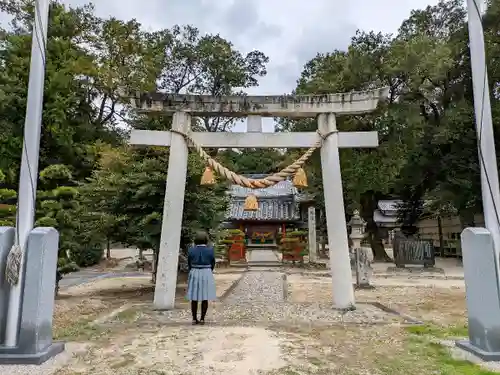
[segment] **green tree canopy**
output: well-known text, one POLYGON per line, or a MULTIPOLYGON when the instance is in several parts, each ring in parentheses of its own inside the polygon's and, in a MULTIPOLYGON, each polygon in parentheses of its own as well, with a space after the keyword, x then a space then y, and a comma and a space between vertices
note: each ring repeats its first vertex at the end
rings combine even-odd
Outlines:
MULTIPOLYGON (((350 205, 360 207, 362 215, 368 223, 367 228, 376 258, 386 258, 373 217, 373 211, 378 200, 384 198, 399 198, 407 202, 401 210, 401 222, 412 227, 423 213, 422 201, 431 200, 433 213, 454 213, 459 215, 464 225, 470 224, 474 214, 480 211, 480 195, 477 147, 473 113, 473 104, 467 29, 463 4, 461 0, 441 0, 437 5, 413 11, 408 19, 404 20, 396 35, 358 31, 347 50, 319 54, 305 65, 295 92, 303 94, 320 94, 370 89, 385 86, 389 87, 389 98, 375 112, 364 116, 348 116, 337 119, 340 130, 378 130, 380 147, 369 150, 341 150, 341 159, 345 199, 350 205)), ((488 52, 496 49, 498 23, 491 22, 498 9, 497 5, 491 5, 485 20, 488 52)), ((317 126, 314 121, 287 121, 280 124, 283 130, 314 130, 317 126)), ((320 180, 312 185, 318 193, 317 198, 322 201, 318 157, 312 159, 312 176, 320 180)), ((492 96, 497 86, 496 67, 488 59, 493 71, 492 96)), ((493 106, 494 116, 499 117, 496 100, 493 106)))

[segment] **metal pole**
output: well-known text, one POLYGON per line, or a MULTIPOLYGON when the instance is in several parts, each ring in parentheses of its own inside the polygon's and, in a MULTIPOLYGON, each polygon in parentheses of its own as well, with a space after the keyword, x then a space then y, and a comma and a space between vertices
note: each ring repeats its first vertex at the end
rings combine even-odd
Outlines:
POLYGON ((49 0, 35 0, 35 13, 33 25, 30 71, 27 98, 27 103, 24 130, 24 140, 21 164, 18 198, 16 244, 21 247, 23 254, 19 282, 10 289, 7 319, 5 345, 9 347, 17 346, 21 308, 23 281, 24 277, 23 272, 24 254, 28 236, 32 229, 34 224, 40 141, 45 71, 45 57, 47 38, 47 29, 49 13, 49 0))
POLYGON ((478 139, 479 157, 481 172, 481 185, 485 226, 492 235, 495 246, 497 257, 500 253, 500 225, 499 221, 500 215, 500 194, 499 183, 492 118, 485 52, 484 37, 482 25, 482 18, 483 0, 467 0, 468 16, 468 22, 473 88, 475 116, 478 139))

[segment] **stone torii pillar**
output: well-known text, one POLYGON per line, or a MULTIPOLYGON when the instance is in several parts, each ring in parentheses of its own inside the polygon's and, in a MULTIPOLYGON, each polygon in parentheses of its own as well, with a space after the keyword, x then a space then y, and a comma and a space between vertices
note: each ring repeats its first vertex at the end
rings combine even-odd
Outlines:
POLYGON ((334 305, 342 309, 354 309, 354 293, 352 285, 352 276, 350 264, 349 248, 343 195, 343 191, 340 167, 339 148, 339 142, 335 114, 331 113, 329 114, 321 114, 318 118, 318 128, 323 134, 334 133, 324 140, 321 150, 321 158, 323 189, 325 204, 329 250, 330 265, 332 281, 332 290, 334 298, 334 305))
MULTIPOLYGON (((157 257, 157 265, 156 284, 154 296, 154 306, 159 309, 170 309, 174 308, 181 234, 186 180, 187 174, 188 155, 189 151, 185 140, 182 135, 175 133, 171 133, 170 150, 169 154, 167 179, 166 183, 159 253, 157 257)), ((172 129, 184 132, 190 132, 191 119, 189 114, 184 112, 177 112, 173 114, 172 129)))
MULTIPOLYGON (((321 148, 321 157, 328 231, 334 307, 341 309, 354 309, 354 300, 339 159, 339 148, 378 147, 378 132, 337 132, 335 119, 337 115, 368 113, 376 109, 379 99, 387 97, 388 89, 380 89, 367 92, 310 96, 238 96, 216 97, 199 95, 172 95, 157 93, 140 95, 131 102, 140 113, 173 113, 172 129, 190 134, 195 142, 206 148, 311 148, 321 137, 315 132, 262 133, 261 116, 299 118, 318 117, 318 127, 322 134, 328 134, 321 148), (190 116, 235 117, 248 117, 248 132, 211 132, 190 132, 190 116)), ((179 249, 187 169, 188 147, 183 136, 175 132, 165 131, 133 130, 129 141, 131 145, 171 146, 168 169, 154 301, 154 308, 162 310, 174 309, 179 249)))

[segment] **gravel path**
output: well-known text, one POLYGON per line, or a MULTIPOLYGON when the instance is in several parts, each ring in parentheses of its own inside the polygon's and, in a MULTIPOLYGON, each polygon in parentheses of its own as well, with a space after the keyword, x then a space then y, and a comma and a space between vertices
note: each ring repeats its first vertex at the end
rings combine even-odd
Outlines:
MULTIPOLYGON (((287 282, 285 273, 277 270, 251 270, 246 272, 234 289, 221 301, 211 304, 207 317, 207 322, 221 326, 263 326, 277 324, 314 324, 323 326, 342 323, 359 324, 377 324, 403 322, 403 318, 394 314, 390 314, 370 304, 358 304, 356 311, 344 312, 333 309, 329 300, 309 301, 305 303, 287 301, 287 282)), ((145 313, 143 322, 157 320, 164 324, 183 324, 190 319, 190 312, 186 310, 171 310, 173 311, 156 312, 152 311, 145 313)))
POLYGON ((238 303, 261 302, 280 302, 284 301, 285 293, 285 274, 280 272, 266 271, 249 271, 244 275, 235 288, 225 299, 224 303, 238 303))

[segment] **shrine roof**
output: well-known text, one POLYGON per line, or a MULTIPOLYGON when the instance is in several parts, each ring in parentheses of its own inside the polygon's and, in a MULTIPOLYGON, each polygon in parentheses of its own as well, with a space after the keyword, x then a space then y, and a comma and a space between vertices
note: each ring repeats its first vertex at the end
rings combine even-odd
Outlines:
POLYGON ((397 216, 398 206, 403 202, 400 200, 379 200, 377 204, 377 208, 385 214, 383 215, 396 216, 397 216))
POLYGON ((244 199, 237 199, 230 202, 229 208, 226 216, 226 220, 234 220, 277 221, 296 221, 300 219, 299 207, 298 203, 291 201, 283 201, 275 199, 268 199, 258 200, 258 211, 249 211, 244 209, 244 199))
POLYGON ((401 200, 379 200, 377 204, 377 209, 374 210, 373 215, 373 220, 381 227, 396 227, 398 222, 398 216, 397 218, 398 210, 398 206, 401 202, 401 200))
MULTIPOLYGON (((285 180, 271 187, 260 189, 253 189, 242 187, 238 185, 232 185, 230 188, 228 193, 234 198, 246 198, 250 194, 254 194, 258 198, 265 198, 292 197, 298 195, 299 193, 297 189, 290 180, 285 180)), ((244 176, 250 178, 257 179, 265 177, 266 175, 255 174, 244 176)))
MULTIPOLYGON (((285 180, 271 187, 260 189, 251 189, 242 187, 238 185, 232 185, 228 192, 231 198, 226 217, 227 220, 245 220, 268 221, 295 221, 300 219, 299 207, 299 203, 305 200, 309 200, 309 197, 304 195, 304 199, 297 189, 290 180, 285 180), (259 207, 257 211, 250 211, 244 210, 244 201, 249 194, 253 194, 257 197, 259 207)), ((245 177, 255 179, 264 178, 266 174, 254 174, 250 175, 245 175, 245 177)))
POLYGON ((375 209, 373 215, 373 219, 377 224, 378 226, 383 227, 396 227, 398 223, 398 219, 396 215, 388 215, 384 214, 384 212, 378 209, 375 209))

